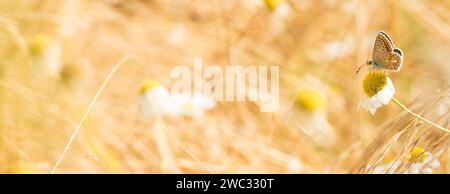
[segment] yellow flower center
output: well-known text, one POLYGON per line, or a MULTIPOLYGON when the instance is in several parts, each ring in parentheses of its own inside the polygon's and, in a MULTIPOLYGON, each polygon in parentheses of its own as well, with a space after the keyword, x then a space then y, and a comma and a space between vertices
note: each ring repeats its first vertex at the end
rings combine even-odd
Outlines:
POLYGON ((411 162, 423 162, 425 160, 426 156, 425 150, 423 148, 419 147, 414 147, 414 148, 411 154, 410 159, 411 162))
POLYGON ((273 10, 280 4, 281 0, 265 0, 265 3, 267 7, 269 10, 273 10))
POLYGON ((363 82, 363 89, 365 93, 368 97, 372 97, 373 96, 383 89, 387 82, 387 74, 383 72, 379 71, 375 71, 368 73, 363 82))
POLYGON ((37 35, 32 38, 29 43, 29 50, 32 55, 39 55, 43 53, 45 48, 46 48, 50 45, 52 41, 50 37, 46 36, 47 35, 39 34, 41 35, 37 35))
POLYGON ((303 89, 305 90, 301 90, 297 95, 296 100, 297 107, 298 106, 308 111, 313 112, 314 112, 324 107, 325 102, 321 95, 316 91, 311 89, 303 89))
POLYGON ((147 79, 149 80, 146 80, 143 84, 140 89, 140 93, 142 94, 146 92, 147 90, 151 89, 160 85, 161 84, 157 81, 152 79, 147 79))

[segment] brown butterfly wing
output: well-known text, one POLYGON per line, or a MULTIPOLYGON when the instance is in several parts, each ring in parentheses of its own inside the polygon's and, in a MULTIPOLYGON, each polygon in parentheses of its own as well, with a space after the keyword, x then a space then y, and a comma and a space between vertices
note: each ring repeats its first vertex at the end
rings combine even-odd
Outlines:
POLYGON ((390 63, 389 62, 391 57, 390 53, 392 53, 394 49, 392 42, 389 38, 384 32, 380 32, 377 36, 374 45, 373 53, 372 58, 373 61, 378 68, 386 69, 390 69, 388 67, 390 63))
POLYGON ((375 64, 377 68, 384 69, 390 71, 399 71, 402 65, 403 55, 402 51, 400 49, 396 48, 395 47, 392 41, 387 34, 383 32, 379 32, 377 36, 375 41, 372 59, 375 64))
POLYGON ((402 65, 403 59, 403 55, 402 51, 398 48, 395 48, 393 52, 391 54, 390 52, 389 63, 388 70, 395 71, 399 71, 402 65))
POLYGON ((394 45, 391 39, 385 32, 381 31, 378 33, 384 35, 384 37, 386 37, 388 41, 389 41, 392 46, 394 45))

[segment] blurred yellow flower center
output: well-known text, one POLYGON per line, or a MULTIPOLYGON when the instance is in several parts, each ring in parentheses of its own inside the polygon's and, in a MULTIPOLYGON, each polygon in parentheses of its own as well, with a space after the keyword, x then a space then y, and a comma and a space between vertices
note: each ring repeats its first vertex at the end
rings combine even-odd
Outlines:
POLYGON ((422 162, 424 161, 426 157, 425 150, 423 148, 419 147, 414 147, 413 151, 412 152, 410 157, 410 161, 415 162, 422 162))
POLYGON ((39 55, 43 53, 44 49, 48 47, 51 43, 52 42, 51 40, 48 36, 41 34, 39 35, 37 35, 32 38, 29 43, 29 50, 32 55, 39 55))
POLYGON ((266 5, 269 10, 273 10, 280 4, 281 0, 264 0, 266 5))
POLYGON ((373 96, 383 89, 387 82, 387 77, 386 73, 379 71, 375 71, 370 73, 368 73, 363 82, 363 88, 365 93, 368 97, 372 97, 373 96))
POLYGON ((143 83, 143 84, 140 89, 140 93, 142 94, 149 90, 150 89, 151 89, 160 85, 160 83, 158 81, 150 79, 149 79, 147 80, 143 83))
POLYGON ((304 89, 306 90, 301 90, 298 94, 296 98, 296 104, 300 107, 308 111, 313 112, 320 109, 324 106, 324 100, 320 94, 317 91, 309 89, 304 89))

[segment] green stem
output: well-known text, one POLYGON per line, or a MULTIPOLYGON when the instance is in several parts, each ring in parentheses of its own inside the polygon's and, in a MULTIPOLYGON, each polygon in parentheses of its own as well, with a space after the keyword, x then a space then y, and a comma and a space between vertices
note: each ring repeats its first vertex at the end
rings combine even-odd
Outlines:
POLYGON ((433 126, 448 133, 450 133, 450 130, 443 127, 431 121, 430 121, 415 113, 409 109, 395 98, 394 96, 391 100, 403 109, 412 115, 419 119, 420 119, 433 126))

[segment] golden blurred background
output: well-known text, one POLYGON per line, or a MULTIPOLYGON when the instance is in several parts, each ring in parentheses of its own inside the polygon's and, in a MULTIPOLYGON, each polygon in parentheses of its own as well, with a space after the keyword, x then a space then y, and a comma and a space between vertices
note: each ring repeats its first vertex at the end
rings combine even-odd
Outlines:
MULTIPOLYGON (((0 173, 293 173, 450 173, 449 138, 447 134, 408 114, 392 102, 378 109, 373 117, 367 110, 356 108, 364 96, 362 81, 367 71, 356 74, 356 69, 370 59, 376 34, 381 30, 390 35, 395 45, 404 51, 404 64, 400 72, 389 74, 396 88, 395 97, 416 113, 448 129, 450 125, 450 61, 450 0, 388 0, 384 1, 280 0, 83 0, 0 0, 0 173), (160 86, 169 88, 176 81, 169 77, 173 66, 190 65, 195 57, 201 57, 206 65, 280 65, 280 109, 271 113, 261 112, 255 102, 220 102, 200 115, 142 117, 142 97, 141 86, 147 79, 156 80, 160 86)), ((164 103, 152 101, 153 105, 165 107, 164 103)))

